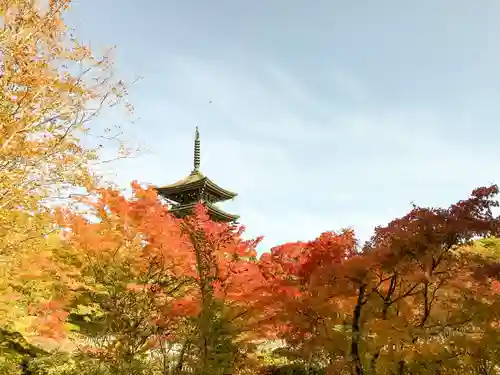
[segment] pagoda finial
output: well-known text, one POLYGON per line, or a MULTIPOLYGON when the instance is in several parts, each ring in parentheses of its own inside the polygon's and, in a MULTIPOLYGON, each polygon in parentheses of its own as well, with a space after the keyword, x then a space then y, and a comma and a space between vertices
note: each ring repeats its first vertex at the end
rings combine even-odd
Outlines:
POLYGON ((199 172, 200 164, 200 140, 198 126, 196 126, 195 138, 194 151, 194 166, 193 173, 195 173, 199 172))

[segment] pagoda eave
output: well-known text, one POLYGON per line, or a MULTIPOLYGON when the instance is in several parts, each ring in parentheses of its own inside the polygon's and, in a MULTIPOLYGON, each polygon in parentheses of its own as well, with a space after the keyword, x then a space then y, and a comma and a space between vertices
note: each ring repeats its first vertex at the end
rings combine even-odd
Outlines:
POLYGON ((190 176, 174 184, 155 188, 159 194, 168 199, 174 200, 177 195, 194 191, 198 191, 202 189, 211 194, 215 198, 214 202, 232 199, 237 196, 237 194, 222 188, 206 177, 203 177, 199 179, 189 179, 190 176))
POLYGON ((230 214, 220 209, 216 206, 211 204, 207 202, 203 204, 207 207, 207 208, 211 216, 218 218, 224 221, 233 222, 235 221, 240 217, 237 215, 230 214))
MULTIPOLYGON (((226 212, 207 202, 202 203, 207 209, 209 216, 215 221, 230 222, 234 222, 239 219, 239 215, 233 215, 226 212)), ((197 203, 198 202, 188 204, 175 206, 170 209, 172 213, 181 217, 192 214, 197 203)))

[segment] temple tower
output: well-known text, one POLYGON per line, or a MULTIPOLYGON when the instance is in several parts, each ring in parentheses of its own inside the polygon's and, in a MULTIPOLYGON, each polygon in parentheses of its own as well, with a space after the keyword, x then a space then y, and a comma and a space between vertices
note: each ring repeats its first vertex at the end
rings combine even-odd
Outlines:
POLYGON ((235 198, 237 194, 222 188, 200 172, 200 140, 198 126, 196 129, 194 147, 194 164, 192 172, 185 178, 173 184, 156 188, 158 194, 165 198, 171 207, 170 209, 177 217, 182 217, 191 213, 196 204, 200 202, 205 205, 212 220, 222 222, 235 222, 240 216, 230 214, 222 210, 215 205, 215 203, 235 198))

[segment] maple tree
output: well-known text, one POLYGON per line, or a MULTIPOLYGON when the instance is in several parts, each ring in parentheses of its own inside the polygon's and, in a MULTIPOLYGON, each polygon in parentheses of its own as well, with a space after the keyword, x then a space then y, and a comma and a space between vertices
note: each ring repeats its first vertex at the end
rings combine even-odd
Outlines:
POLYGON ((67 255, 60 259, 73 269, 74 282, 81 285, 73 300, 69 318, 71 322, 79 327, 79 334, 73 336, 77 340, 83 336, 92 342, 90 346, 83 348, 89 360, 88 366, 93 362, 97 367, 103 361, 112 373, 134 372, 143 365, 143 357, 161 338, 174 335, 183 315, 171 311, 186 293, 193 279, 189 272, 189 254, 185 251, 186 245, 181 236, 178 223, 161 204, 152 190, 146 191, 134 185, 136 197, 129 202, 118 192, 110 189, 98 190, 98 201, 86 200, 87 205, 95 209, 93 220, 89 221, 79 213, 68 210, 59 210, 58 219, 59 224, 69 230, 64 239, 67 255))
POLYGON ((201 368, 205 374, 220 374, 233 373, 235 368, 254 346, 251 340, 259 337, 254 334, 255 325, 259 322, 260 313, 257 309, 262 285, 262 276, 255 260, 256 253, 255 249, 260 239, 245 242, 241 238, 244 228, 224 223, 216 223, 210 220, 202 205, 199 205, 195 214, 182 222, 183 231, 189 239, 191 250, 195 255, 198 285, 197 291, 200 297, 200 314, 194 323, 199 334, 197 348, 200 353, 201 368))
POLYGON ((245 241, 240 238, 243 228, 211 221, 201 204, 195 214, 183 220, 175 218, 161 202, 152 188, 144 189, 133 183, 134 196, 127 200, 117 191, 110 189, 96 189, 96 200, 85 200, 95 215, 92 220, 85 219, 80 213, 69 210, 58 210, 58 223, 67 230, 64 240, 66 254, 60 259, 67 267, 73 283, 80 286, 73 299, 69 320, 80 328, 73 336, 73 342, 85 337, 93 342, 83 350, 96 366, 105 365, 111 373, 144 373, 153 366, 145 358, 152 353, 163 361, 161 366, 174 373, 183 373, 187 368, 198 373, 217 374, 233 373, 245 361, 254 346, 252 332, 258 315, 256 294, 261 286, 259 269, 255 259, 255 247, 259 241, 245 241), (170 351, 170 358, 166 358, 166 351, 170 351))
POLYGON ((308 243, 289 244, 275 248, 271 253, 262 257, 261 264, 276 292, 273 299, 280 300, 280 305, 275 314, 276 326, 282 327, 281 336, 299 359, 326 366, 331 373, 374 374, 400 374, 449 373, 467 368, 466 363, 483 359, 479 342, 488 343, 487 347, 495 347, 497 299, 488 277, 478 278, 478 271, 485 268, 492 270, 491 264, 464 248, 475 236, 486 237, 497 234, 499 221, 491 212, 498 204, 494 198, 498 191, 496 186, 475 190, 470 198, 445 209, 431 209, 416 207, 408 214, 384 227, 377 228, 371 240, 357 251, 353 233, 347 230, 339 234, 327 233, 308 243))
POLYGON ((103 189, 93 167, 98 160, 98 148, 90 147, 89 135, 110 132, 92 121, 105 108, 118 105, 126 94, 123 82, 113 79, 110 59, 96 56, 86 47, 79 44, 62 20, 70 0, 33 1, 0 0, 1 31, 0 127, 0 373, 19 374, 19 363, 39 374, 188 374, 213 375, 291 372, 362 375, 373 374, 497 374, 499 366, 500 257, 499 220, 493 213, 498 187, 477 188, 469 198, 445 209, 415 207, 406 215, 376 229, 370 241, 360 247, 353 231, 325 232, 312 241, 283 244, 255 259, 258 240, 242 240, 243 227, 212 222, 201 204, 192 216, 177 220, 160 201, 153 189, 133 184, 133 196, 128 199, 114 189, 103 189), (88 190, 90 197, 78 201, 90 209, 86 212, 51 207, 54 198, 66 197, 74 186, 88 190), (274 352, 284 366, 268 366, 258 345, 268 340, 282 340, 283 346, 274 352))
POLYGON ((314 241, 285 244, 272 249, 270 253, 262 255, 260 265, 267 280, 267 289, 273 292, 267 297, 274 302, 273 309, 270 313, 270 323, 276 327, 277 337, 287 341, 287 351, 280 351, 291 359, 304 361, 308 366, 325 367, 325 360, 331 368, 339 360, 344 358, 347 335, 343 329, 347 324, 352 288, 343 281, 347 268, 344 264, 355 257, 356 243, 353 231, 346 230, 338 234, 333 232, 324 233, 314 241))
MULTIPOLYGON (((88 188, 98 182, 90 166, 97 161, 97 150, 83 145, 91 129, 96 134, 103 133, 92 120, 105 108, 119 104, 126 94, 124 84, 111 76, 111 62, 107 57, 97 58, 88 48, 77 41, 63 21, 62 16, 71 3, 67 0, 52 0, 48 2, 17 0, 1 0, 0 5, 1 26, 0 31, 1 61, 0 88, 0 329, 4 332, 2 346, 11 347, 16 344, 26 347, 32 344, 24 341, 31 335, 29 328, 37 327, 46 331, 38 333, 57 339, 60 322, 64 321, 64 309, 54 301, 68 292, 73 287, 65 281, 65 272, 53 258, 53 252, 58 246, 58 236, 48 204, 55 198, 65 198, 73 187, 88 188), (11 341, 11 332, 18 332, 21 337, 11 341)), ((31 349, 22 353, 32 353, 31 349)))
POLYGON ((465 353, 461 350, 467 341, 474 340, 476 334, 481 335, 484 321, 491 304, 487 299, 490 288, 473 277, 476 265, 472 258, 457 249, 467 244, 476 236, 486 237, 497 233, 499 221, 491 210, 499 204, 494 198, 499 191, 496 186, 474 190, 470 198, 453 205, 446 209, 431 209, 416 207, 407 215, 390 223, 387 227, 377 228, 375 234, 364 250, 365 256, 372 259, 370 269, 363 277, 356 280, 358 289, 357 300, 353 322, 360 334, 363 328, 372 339, 363 344, 361 336, 353 336, 351 349, 356 373, 361 375, 366 367, 359 352, 363 345, 368 345, 371 352, 370 365, 376 370, 381 367, 384 372, 388 368, 398 373, 450 372, 460 368, 465 353), (367 308, 375 312, 373 321, 364 321, 362 310, 367 308), (387 332, 392 333, 388 341, 387 332))
POLYGON ((500 334, 499 327, 499 316, 498 312, 500 307, 499 303, 500 293, 499 283, 500 277, 500 238, 494 237, 488 237, 474 241, 472 245, 463 247, 461 251, 465 253, 469 257, 473 257, 475 261, 479 266, 474 271, 474 276, 480 279, 487 287, 487 293, 484 297, 488 297, 489 303, 487 314, 482 313, 483 320, 483 330, 482 335, 477 337, 476 341, 469 343, 464 349, 467 354, 464 366, 470 372, 476 374, 483 374, 487 375, 496 373, 500 364, 500 342, 498 338, 500 334))

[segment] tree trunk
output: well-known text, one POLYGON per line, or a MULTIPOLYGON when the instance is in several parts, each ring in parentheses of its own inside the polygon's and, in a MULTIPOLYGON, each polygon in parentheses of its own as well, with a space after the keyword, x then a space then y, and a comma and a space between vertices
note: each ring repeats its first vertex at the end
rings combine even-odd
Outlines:
POLYGON ((353 362, 353 366, 352 371, 353 375, 363 375, 364 371, 361 359, 359 348, 360 343, 361 339, 361 311, 365 294, 366 289, 366 285, 361 285, 358 290, 358 295, 357 302, 354 309, 352 323, 352 330, 351 353, 351 357, 353 362))

